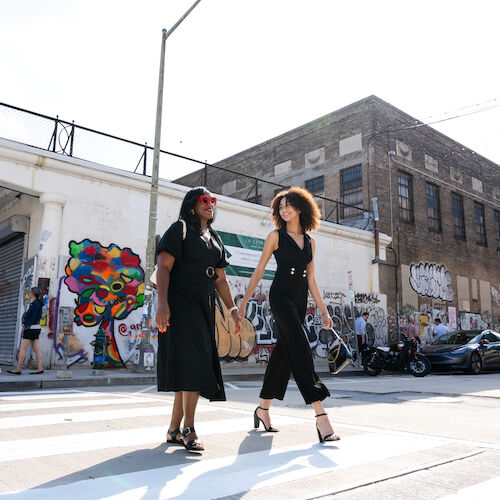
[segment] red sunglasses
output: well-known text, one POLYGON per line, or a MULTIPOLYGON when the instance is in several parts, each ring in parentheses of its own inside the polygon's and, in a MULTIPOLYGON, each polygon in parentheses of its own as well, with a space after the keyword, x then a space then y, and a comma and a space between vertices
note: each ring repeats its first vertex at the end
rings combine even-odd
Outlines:
POLYGON ((214 206, 217 204, 217 198, 215 197, 210 197, 206 195, 203 195, 199 197, 198 196, 197 201, 200 200, 203 205, 207 205, 211 202, 214 206))

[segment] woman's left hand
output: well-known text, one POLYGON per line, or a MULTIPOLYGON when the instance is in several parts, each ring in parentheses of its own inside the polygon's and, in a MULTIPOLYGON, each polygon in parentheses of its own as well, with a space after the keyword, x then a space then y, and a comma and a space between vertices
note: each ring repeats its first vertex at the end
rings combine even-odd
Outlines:
POLYGON ((238 310, 234 310, 231 312, 231 316, 235 324, 235 331, 232 335, 239 335, 240 332, 242 327, 242 320, 240 317, 238 310))
POLYGON ((329 314, 328 313, 324 313, 323 315, 322 313, 322 320, 323 328, 326 329, 332 329, 333 325, 333 321, 329 314))

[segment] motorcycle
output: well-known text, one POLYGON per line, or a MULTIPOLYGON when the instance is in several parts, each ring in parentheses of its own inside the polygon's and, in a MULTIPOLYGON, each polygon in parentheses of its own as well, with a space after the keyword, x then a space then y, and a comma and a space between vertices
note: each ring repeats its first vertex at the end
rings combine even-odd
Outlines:
POLYGON ((376 376, 384 369, 392 371, 401 371, 406 370, 415 377, 425 377, 431 370, 431 363, 425 355, 417 352, 418 346, 416 339, 414 338, 409 339, 405 337, 404 339, 388 347, 373 347, 362 352, 362 362, 365 373, 371 376, 376 376))

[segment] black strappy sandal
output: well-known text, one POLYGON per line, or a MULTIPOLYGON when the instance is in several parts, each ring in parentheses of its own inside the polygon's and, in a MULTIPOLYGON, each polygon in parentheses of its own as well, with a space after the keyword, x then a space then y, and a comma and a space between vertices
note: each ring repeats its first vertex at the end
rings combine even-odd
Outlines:
MULTIPOLYGON (((319 429, 316 424, 316 427, 320 444, 321 443, 326 442, 332 442, 337 441, 341 439, 338 435, 333 432, 324 436, 322 436, 319 429)), ((327 413, 320 413, 322 414, 315 415, 315 419, 316 418, 323 416, 327 416, 327 413)))
POLYGON ((182 445, 184 444, 181 436, 181 439, 177 439, 176 435, 177 436, 180 432, 182 437, 182 431, 179 429, 181 428, 177 428, 172 431, 168 430, 167 433, 167 437, 166 442, 169 444, 178 444, 182 445), (171 438, 169 441, 168 436, 168 434, 171 438))
POLYGON ((198 452, 204 451, 203 444, 199 441, 194 428, 192 427, 186 427, 182 433, 182 443, 187 451, 198 452), (194 438, 186 442, 184 439, 190 434, 194 434, 194 438))
POLYGON ((271 425, 267 428, 264 422, 264 421, 257 416, 257 410, 260 409, 266 411, 270 410, 259 406, 255 409, 254 414, 254 428, 256 429, 260 428, 259 427, 261 421, 264 427, 267 432, 278 432, 280 431, 271 425))

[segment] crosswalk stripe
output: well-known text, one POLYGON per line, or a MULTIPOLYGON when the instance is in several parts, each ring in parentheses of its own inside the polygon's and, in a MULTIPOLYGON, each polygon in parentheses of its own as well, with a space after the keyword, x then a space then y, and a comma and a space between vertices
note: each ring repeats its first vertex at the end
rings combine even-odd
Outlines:
POLYGON ((40 395, 44 397, 49 394, 70 393, 75 393, 86 392, 75 389, 54 389, 52 390, 45 390, 23 391, 17 391, 1 392, 1 396, 17 396, 32 395, 30 394, 36 395, 40 395))
POLYGON ((498 498, 498 493, 500 489, 500 477, 496 477, 486 481, 461 489, 455 493, 442 497, 437 500, 482 500, 490 498, 498 498))
MULTIPOLYGON (((74 453, 119 447, 130 447, 155 443, 161 443, 165 441, 166 426, 158 426, 143 428, 89 433, 76 434, 21 440, 15 440, 0 442, 0 462, 5 462, 17 460, 67 454, 69 450, 74 453)), ((196 426, 198 432, 203 436, 212 434, 236 432, 250 429, 250 420, 240 418, 198 422, 196 426)), ((296 423, 295 419, 289 419, 285 417, 277 417, 275 425, 282 426, 296 423)))
MULTIPOLYGON (((117 410, 82 412, 35 415, 11 417, 7 417, 0 419, 0 429, 7 429, 38 426, 55 425, 88 422, 144 417, 163 416, 170 417, 170 408, 172 404, 167 403, 162 406, 154 406, 134 408, 121 408, 117 410)), ((205 405, 197 405, 197 413, 201 413, 221 411, 220 407, 205 405)), ((236 412, 237 414, 239 411, 229 409, 224 411, 236 412)))
POLYGON ((349 437, 332 445, 323 445, 308 443, 280 448, 212 459, 191 462, 155 469, 134 472, 111 477, 104 477, 46 488, 31 490, 0 496, 4 500, 11 498, 18 500, 26 500, 34 498, 41 500, 70 497, 74 500, 93 498, 120 500, 148 497, 158 499, 180 498, 184 500, 205 498, 209 490, 211 498, 217 498, 315 476, 345 468, 435 448, 441 444, 440 439, 426 439, 411 437, 399 438, 382 433, 349 437))
POLYGON ((21 395, 4 396, 4 394, 0 395, 0 400, 5 401, 11 402, 24 401, 44 399, 61 399, 84 398, 96 397, 98 396, 102 397, 104 393, 100 392, 74 392, 72 393, 57 393, 51 394, 47 393, 43 394, 21 395))
POLYGON ((93 406, 112 405, 118 405, 137 404, 145 402, 155 402, 159 404, 171 403, 167 401, 159 398, 150 398, 138 397, 134 398, 130 397, 109 397, 105 399, 70 401, 35 402, 31 403, 9 404, 4 403, 0 408, 0 412, 33 410, 61 408, 93 406))

